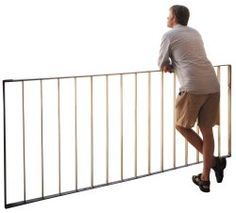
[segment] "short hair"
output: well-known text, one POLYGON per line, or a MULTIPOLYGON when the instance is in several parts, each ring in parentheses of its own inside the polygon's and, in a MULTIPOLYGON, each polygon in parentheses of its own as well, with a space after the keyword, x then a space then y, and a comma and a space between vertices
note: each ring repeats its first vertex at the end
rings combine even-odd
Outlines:
POLYGON ((171 10, 175 16, 177 20, 177 23, 182 25, 187 26, 190 15, 189 9, 185 6, 181 5, 174 5, 170 8, 171 10))

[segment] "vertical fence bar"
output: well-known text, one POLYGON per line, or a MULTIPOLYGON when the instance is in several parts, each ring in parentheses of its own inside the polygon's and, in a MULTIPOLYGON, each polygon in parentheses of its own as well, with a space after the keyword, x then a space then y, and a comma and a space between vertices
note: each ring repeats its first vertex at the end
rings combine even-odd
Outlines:
MULTIPOLYGON (((199 163, 199 152, 200 151, 196 150, 196 162, 199 163)), ((196 128, 196 132, 199 136, 199 126, 197 124, 196 128)))
POLYGON ((75 116, 74 115, 75 121, 75 188, 76 192, 78 189, 78 149, 77 132, 77 78, 74 78, 74 100, 75 100, 74 104, 74 108, 75 116))
POLYGON ((91 125, 91 154, 90 152, 91 158, 91 187, 94 187, 94 143, 93 126, 94 128, 93 123, 93 76, 91 76, 90 79, 90 94, 91 92, 90 96, 91 100, 90 102, 91 106, 90 108, 91 112, 90 111, 91 119, 90 117, 91 121, 90 123, 91 125))
POLYGON ((176 130, 175 126, 176 122, 176 111, 175 113, 176 109, 175 111, 176 99, 176 75, 174 71, 173 76, 173 168, 177 167, 176 166, 176 130))
MULTIPOLYGON (((218 134, 218 156, 221 156, 221 112, 219 115, 219 119, 218 134)), ((220 73, 220 66, 217 66, 217 76, 219 83, 221 82, 220 73)), ((220 113, 220 108, 221 102, 219 104, 219 111, 220 113)))
POLYGON ((40 96, 41 118, 41 187, 42 199, 44 196, 44 151, 43 134, 43 84, 41 79, 40 81, 40 96))
POLYGON ((26 202, 26 173, 25 156, 25 102, 24 89, 25 91, 24 85, 24 81, 22 81, 22 126, 23 130, 22 128, 23 138, 23 177, 24 193, 24 202, 26 202))
POLYGON ((6 82, 4 80, 3 83, 3 126, 4 142, 4 204, 6 209, 7 203, 7 169, 6 171, 7 167, 6 152, 7 151, 6 144, 6 101, 5 86, 6 82))
POLYGON ((160 155, 161 171, 165 170, 164 169, 164 143, 163 138, 164 128, 163 124, 164 126, 164 114, 163 116, 164 110, 164 74, 165 73, 161 72, 161 111, 160 109, 161 117, 160 124, 161 128, 160 141, 160 155))
POLYGON ((231 76, 232 78, 231 73, 232 75, 231 69, 232 69, 231 65, 228 65, 228 155, 231 156, 231 148, 232 150, 231 137, 232 129, 231 122, 232 124, 231 119, 232 110, 231 93, 231 76))
POLYGON ((120 114, 121 118, 120 116, 121 128, 121 145, 120 143, 121 149, 121 180, 123 180, 123 74, 120 74, 120 104, 121 116, 120 114))
POLYGON ((135 101, 134 106, 135 106, 134 109, 135 117, 134 115, 135 119, 134 121, 135 131, 135 142, 134 140, 135 144, 134 148, 135 150, 134 149, 135 157, 135 177, 137 177, 137 73, 135 73, 135 98, 134 103, 135 101))
POLYGON ((151 171, 151 74, 149 71, 148 76, 148 172, 150 175, 151 171))
POLYGON ((57 79, 58 100, 58 171, 59 187, 59 194, 61 194, 61 123, 60 112, 61 114, 60 109, 60 79, 57 79))
POLYGON ((108 100, 109 96, 109 82, 108 75, 106 75, 106 182, 108 185, 109 181, 109 98, 108 100))
POLYGON ((185 165, 188 165, 188 142, 185 138, 185 165))

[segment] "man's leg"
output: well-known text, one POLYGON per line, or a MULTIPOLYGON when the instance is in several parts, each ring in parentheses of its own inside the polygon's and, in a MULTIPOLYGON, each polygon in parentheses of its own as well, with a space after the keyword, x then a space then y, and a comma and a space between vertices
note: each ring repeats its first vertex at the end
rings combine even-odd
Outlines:
POLYGON ((184 136, 186 140, 192 144, 202 155, 203 153, 203 141, 199 135, 194 131, 190 128, 186 128, 176 125, 176 129, 184 136))
POLYGON ((213 167, 215 163, 215 159, 213 153, 214 155, 214 141, 213 132, 211 127, 200 127, 201 133, 202 131, 203 139, 203 171, 201 177, 202 180, 207 181, 209 180, 210 172, 211 168, 213 167))
POLYGON ((203 167, 202 180, 209 180, 210 169, 214 166, 215 162, 215 159, 213 155, 214 151, 214 140, 213 135, 212 128, 200 128, 201 131, 203 136, 203 141, 200 137, 196 132, 189 128, 185 128, 180 126, 176 126, 176 129, 184 136, 186 140, 192 144, 199 152, 203 154, 203 167))

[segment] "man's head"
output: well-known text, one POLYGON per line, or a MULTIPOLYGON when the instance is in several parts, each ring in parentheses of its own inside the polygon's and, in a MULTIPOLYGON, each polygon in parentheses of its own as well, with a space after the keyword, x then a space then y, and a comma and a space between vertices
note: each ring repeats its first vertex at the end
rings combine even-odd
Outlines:
POLYGON ((187 7, 180 5, 173 5, 169 10, 169 15, 167 19, 167 26, 171 28, 173 28, 176 24, 180 24, 186 26, 187 26, 190 14, 190 13, 187 7))

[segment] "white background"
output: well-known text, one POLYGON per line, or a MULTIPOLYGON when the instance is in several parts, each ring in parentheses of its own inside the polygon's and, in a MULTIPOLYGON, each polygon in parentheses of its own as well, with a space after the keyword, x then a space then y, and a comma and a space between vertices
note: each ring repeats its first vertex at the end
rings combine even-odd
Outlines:
MULTIPOLYGON (((9 0, 0 2, 0 71, 1 79, 41 77, 73 75, 151 70, 157 69, 157 60, 160 41, 162 34, 167 30, 166 21, 169 7, 174 4, 184 4, 189 7, 191 14, 189 25, 196 28, 201 32, 209 58, 214 65, 221 64, 232 64, 234 73, 235 61, 234 56, 235 42, 234 21, 236 17, 233 0, 215 1, 206 0, 176 1, 144 0, 102 0, 98 1, 92 0, 81 1, 63 0, 31 0, 13 1, 9 0)), ((235 182, 236 174, 234 166, 236 160, 234 156, 235 150, 235 113, 234 88, 235 76, 233 72, 233 136, 232 140, 233 146, 233 157, 228 160, 228 166, 223 184, 216 184, 212 175, 212 193, 204 194, 191 183, 191 176, 200 171, 201 165, 165 173, 125 183, 66 196, 7 210, 11 212, 47 212, 52 211, 63 212, 67 211, 74 212, 124 212, 129 211, 152 212, 165 211, 190 212, 211 211, 218 212, 236 210, 235 197, 235 182)), ((1 211, 5 211, 3 207, 3 163, 1 159, 0 169, 1 195, 1 211)), ((2 160, 3 145, 0 150, 2 160)), ((1 143, 3 137, 1 132, 1 143)))

